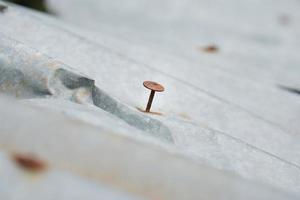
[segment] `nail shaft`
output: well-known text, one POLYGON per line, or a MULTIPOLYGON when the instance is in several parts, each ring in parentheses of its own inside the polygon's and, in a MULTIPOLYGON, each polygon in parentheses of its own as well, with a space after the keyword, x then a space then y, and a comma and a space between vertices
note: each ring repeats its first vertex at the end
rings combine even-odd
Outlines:
POLYGON ((152 89, 148 100, 148 101, 146 109, 146 112, 150 112, 151 107, 152 103, 155 93, 154 89, 153 91, 152 89))

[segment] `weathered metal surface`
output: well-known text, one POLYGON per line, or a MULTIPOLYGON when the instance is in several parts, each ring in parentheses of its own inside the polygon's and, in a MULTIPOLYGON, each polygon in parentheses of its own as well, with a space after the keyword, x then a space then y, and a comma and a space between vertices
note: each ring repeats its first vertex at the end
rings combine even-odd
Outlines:
MULTIPOLYGON (((124 105, 109 95, 94 87, 92 104, 110 113, 133 126, 146 131, 141 134, 149 133, 163 141, 173 141, 176 146, 188 156, 192 156, 209 164, 220 169, 229 170, 245 177, 260 181, 293 191, 298 191, 299 186, 300 174, 298 166, 266 152, 254 146, 248 144, 237 138, 232 137, 226 133, 211 129, 204 124, 199 124, 189 120, 182 119, 175 113, 169 113, 162 118, 155 119, 152 117, 146 116, 127 105, 124 105)), ((89 89, 93 83, 90 79, 73 73, 71 68, 31 49, 2 35, 0 44, 3 53, 3 57, 7 56, 10 58, 7 64, 2 65, 3 69, 13 69, 16 67, 23 77, 27 77, 28 79, 21 78, 17 83, 23 87, 22 91, 26 91, 25 96, 19 95, 18 98, 47 97, 53 97, 57 99, 74 101, 73 94, 78 92, 75 86, 89 89), (25 81, 31 84, 19 84, 25 81), (20 59, 23 64, 18 64, 20 59)), ((56 109, 62 111, 67 110, 73 117, 83 119, 82 112, 75 108, 59 103, 56 109)), ((277 150, 286 151, 295 153, 291 147, 284 149, 274 149, 277 150)), ((48 107, 56 102, 52 101, 42 105, 48 107)), ((84 120, 94 122, 94 117, 90 116, 84 120)), ((11 89, 4 88, 3 92, 11 93, 11 89)), ((270 132, 268 136, 268 141, 265 145, 270 144, 270 132)), ((96 123, 103 126, 103 122, 101 120, 96 123)), ((115 126, 113 120, 112 123, 105 126, 115 126)), ((136 91, 131 89, 130 90, 132 96, 136 91)), ((231 121, 222 121, 223 125, 231 121)), ((18 76, 12 76, 12 81, 15 77, 19 80, 18 76)), ((110 86, 110 92, 114 89, 110 86)), ((257 130, 263 130, 261 126, 257 130)), ((124 75, 129 72, 124 71, 124 75)), ((297 144, 294 139, 293 143, 297 144)), ((276 142, 284 142, 284 140, 276 142)), ((285 137, 288 135, 281 135, 285 137)))
MULTIPOLYGON (((0 173, 0 199, 10 199, 31 200, 46 199, 53 200, 86 199, 96 200, 100 199, 117 200, 141 200, 143 198, 135 197, 129 193, 120 190, 103 183, 95 181, 90 178, 73 173, 69 170, 60 169, 51 166, 49 169, 35 173, 25 170, 15 163, 10 154, 1 150, 0 153, 0 164, 1 168, 0 173)), ((9 110, 7 103, 4 108, 9 110)))
POLYGON ((218 0, 212 1, 201 1, 189 0, 184 2, 177 0, 176 2, 167 0, 144 1, 134 0, 129 3, 125 3, 121 1, 111 2, 103 0, 91 0, 82 5, 74 1, 65 0, 63 6, 59 6, 61 1, 57 0, 49 0, 50 6, 57 8, 58 12, 63 18, 85 30, 89 29, 92 33, 84 34, 89 31, 84 31, 83 35, 100 44, 144 65, 174 78, 193 88, 199 92, 203 92, 212 97, 217 98, 267 122, 277 126, 292 134, 298 134, 300 129, 299 121, 300 105, 298 97, 287 93, 278 88, 279 84, 296 88, 300 87, 299 76, 300 72, 299 65, 300 60, 298 55, 300 42, 298 36, 300 15, 298 11, 300 7, 299 2, 292 0, 281 0, 275 4, 268 0, 258 1, 244 1, 234 0, 229 3, 218 0), (200 53, 197 47, 208 45, 212 43, 219 46, 219 54, 200 53), (287 27, 278 23, 278 17, 285 13, 290 17, 292 21, 287 27), (113 39, 105 39, 108 34, 113 39), (164 6, 171 12, 165 12, 164 6), (78 11, 82 15, 77 15, 78 11))
MULTIPOLYGON (((0 16, 0 93, 11 94, 26 103, 19 106, 10 106, 9 101, 3 100, 0 119, 4 126, 0 126, 0 146, 2 151, 19 150, 28 150, 39 155, 56 168, 74 172, 76 176, 87 175, 89 181, 95 180, 149 199, 199 199, 199 197, 215 199, 241 199, 290 198, 279 191, 283 190, 300 194, 300 162, 299 123, 300 111, 299 96, 280 89, 277 85, 288 85, 296 89, 299 80, 295 74, 300 70, 296 67, 285 68, 289 62, 299 63, 295 53, 288 54, 284 63, 282 55, 273 48, 275 35, 281 42, 278 48, 289 49, 287 38, 297 43, 298 39, 291 34, 300 29, 292 23, 285 26, 290 26, 290 34, 272 35, 272 31, 280 29, 274 24, 267 29, 251 29, 259 24, 247 20, 248 13, 239 18, 226 15, 227 10, 220 10, 215 6, 209 7, 205 1, 180 3, 166 1, 152 1, 153 8, 148 6, 147 1, 113 4, 108 1, 87 1, 79 7, 72 1, 51 1, 50 4, 62 18, 77 24, 77 28, 58 19, 11 5, 0 16), (147 96, 140 83, 144 80, 158 80, 168 88, 155 102, 154 109, 164 113, 158 116, 141 113, 135 108, 144 106, 147 96), (236 27, 232 25, 232 18, 249 22, 250 37, 240 30, 243 26, 236 27), (169 9, 175 9, 173 14, 163 12, 158 22, 154 14, 163 3, 169 9), (219 12, 216 16, 202 12, 206 9, 219 12), (232 29, 215 35, 216 29, 224 30, 225 25, 232 29), (207 28, 207 32, 199 28, 197 20, 207 28), (260 182, 278 188, 270 190, 268 186, 261 186, 260 182), (186 8, 191 11, 185 15, 180 15, 186 8), (251 183, 234 175, 255 181, 251 183), (118 10, 117 15, 111 14, 114 9, 118 10), (282 67, 273 67, 277 61, 282 67), (181 154, 181 159, 173 154, 181 154), (219 19, 218 15, 227 16, 219 19)), ((293 14, 293 20, 299 16, 290 5, 279 2, 266 9, 264 2, 246 1, 245 6, 254 5, 260 18, 264 9, 270 14, 277 13, 276 8, 289 9, 293 14)), ((228 9, 235 4, 242 5, 233 0, 224 7, 228 9)))
POLYGON ((142 196, 148 199, 238 199, 250 198, 255 199, 292 199, 297 198, 260 184, 247 181, 227 172, 220 171, 193 161, 180 154, 177 150, 171 147, 167 149, 155 146, 151 143, 139 142, 135 139, 122 136, 117 133, 111 132, 114 128, 104 129, 100 126, 92 126, 88 123, 76 120, 59 112, 49 111, 47 107, 39 107, 1 98, 0 103, 1 114, 0 119, 6 126, 0 126, 0 148, 9 152, 34 152, 36 156, 48 163, 49 168, 44 175, 33 179, 30 185, 30 178, 24 180, 23 169, 21 174, 9 165, 1 165, 0 191, 4 191, 12 197, 15 191, 19 179, 25 188, 22 192, 18 186, 16 191, 27 194, 34 199, 44 198, 57 199, 67 199, 71 196, 75 197, 79 194, 78 199, 84 195, 93 199, 98 196, 109 194, 114 190, 103 191, 102 185, 129 192, 133 195, 142 196), (51 196, 47 197, 51 191, 58 192, 55 197, 51 196), (9 171, 14 178, 10 178, 6 175, 4 170, 9 171), (44 189, 45 194, 35 190, 40 187, 44 189), (18 124, 18 130, 11 122, 18 124), (60 184, 61 190, 54 184, 60 184))

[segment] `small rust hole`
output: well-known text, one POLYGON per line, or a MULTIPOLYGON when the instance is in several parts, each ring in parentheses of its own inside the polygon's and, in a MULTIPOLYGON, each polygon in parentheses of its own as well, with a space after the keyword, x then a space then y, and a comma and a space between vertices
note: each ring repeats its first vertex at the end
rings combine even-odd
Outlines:
POLYGON ((13 160, 17 163, 17 165, 26 170, 33 172, 39 172, 45 170, 47 167, 47 165, 42 161, 36 157, 30 154, 26 154, 14 153, 12 156, 13 160))

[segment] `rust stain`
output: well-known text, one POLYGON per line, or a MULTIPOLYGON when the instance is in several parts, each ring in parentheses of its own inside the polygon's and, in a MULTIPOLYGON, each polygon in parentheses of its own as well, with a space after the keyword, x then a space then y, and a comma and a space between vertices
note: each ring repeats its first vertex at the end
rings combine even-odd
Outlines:
POLYGON ((61 64, 60 63, 55 61, 52 61, 46 64, 48 65, 45 65, 49 68, 53 69, 57 69, 61 64))
POLYGON ((185 119, 191 120, 190 119, 192 118, 186 113, 182 112, 178 114, 179 116, 185 119))
POLYGON ((147 111, 141 108, 137 107, 136 107, 138 110, 144 113, 156 115, 163 115, 163 114, 159 112, 147 111))
POLYGON ((197 48, 201 51, 209 53, 215 53, 219 51, 219 50, 218 46, 214 45, 210 45, 203 47, 201 47, 197 48))
POLYGON ((107 183, 108 184, 116 186, 114 187, 118 187, 122 190, 126 190, 127 192, 135 194, 140 196, 145 197, 148 199, 155 200, 160 200, 169 199, 165 197, 162 196, 166 196, 164 191, 159 187, 153 187, 149 188, 144 186, 144 185, 139 183, 135 181, 129 181, 120 177, 121 174, 115 170, 111 169, 113 170, 105 170, 105 172, 100 175, 102 181, 107 183))
POLYGON ((47 167, 46 163, 42 161, 36 157, 30 154, 26 154, 14 153, 12 156, 13 160, 15 161, 17 165, 26 170, 33 172, 40 172, 46 169, 47 167))

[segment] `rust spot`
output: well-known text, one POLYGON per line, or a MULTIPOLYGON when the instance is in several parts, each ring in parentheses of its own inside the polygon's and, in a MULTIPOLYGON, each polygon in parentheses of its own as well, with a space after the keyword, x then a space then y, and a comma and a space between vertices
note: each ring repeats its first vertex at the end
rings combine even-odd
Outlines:
POLYGON ((219 49, 216 45, 210 45, 203 47, 199 48, 199 50, 209 53, 215 53, 220 50, 219 49))
POLYGON ((47 168, 45 163, 44 162, 40 160, 36 157, 30 154, 22 154, 16 153, 12 155, 14 161, 22 168, 29 171, 35 172, 39 172, 44 170, 47 168))
POLYGON ((5 5, 0 5, 0 12, 4 12, 7 8, 7 6, 5 5))
POLYGON ((159 112, 155 112, 149 111, 149 112, 141 108, 137 107, 138 110, 144 113, 156 115, 163 115, 163 114, 159 112))

